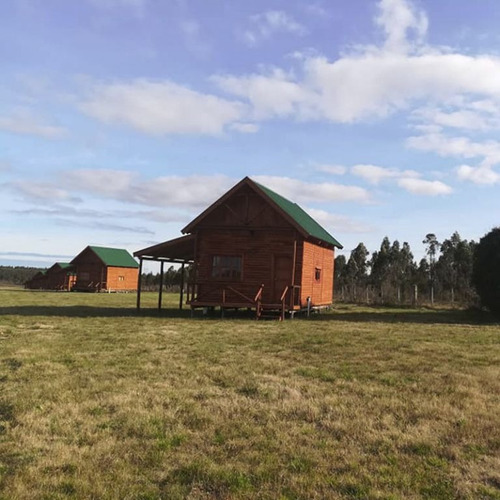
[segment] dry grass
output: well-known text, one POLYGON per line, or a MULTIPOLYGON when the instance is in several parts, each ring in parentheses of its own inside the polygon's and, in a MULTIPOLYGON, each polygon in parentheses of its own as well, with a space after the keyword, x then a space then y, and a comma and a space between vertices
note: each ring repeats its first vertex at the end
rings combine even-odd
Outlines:
MULTIPOLYGON (((500 327, 462 311, 397 310, 342 307, 308 320, 257 322, 246 319, 193 318, 171 309, 160 315, 154 310, 156 295, 144 296, 151 308, 136 316, 135 295, 101 295, 0 291, 0 499, 161 499, 256 498, 271 499, 357 498, 361 499, 438 498, 500 499, 500 327)), ((178 297, 165 297, 173 307, 178 297)))

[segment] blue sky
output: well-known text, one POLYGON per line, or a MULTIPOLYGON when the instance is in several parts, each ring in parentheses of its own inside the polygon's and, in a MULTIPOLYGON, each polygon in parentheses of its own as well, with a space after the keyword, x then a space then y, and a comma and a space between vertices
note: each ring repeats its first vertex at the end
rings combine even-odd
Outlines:
POLYGON ((499 222, 500 148, 500 3, 496 0, 473 2, 466 0, 340 0, 334 1, 153 0, 13 0, 0 6, 0 210, 0 264, 50 265, 56 260, 69 260, 88 244, 122 247, 133 251, 180 235, 180 229, 231 186, 247 175, 300 204, 342 243, 347 254, 362 240, 371 252, 377 249, 383 237, 409 242, 416 258, 424 256, 423 238, 432 231, 441 241, 457 230, 463 238, 477 240, 499 222))

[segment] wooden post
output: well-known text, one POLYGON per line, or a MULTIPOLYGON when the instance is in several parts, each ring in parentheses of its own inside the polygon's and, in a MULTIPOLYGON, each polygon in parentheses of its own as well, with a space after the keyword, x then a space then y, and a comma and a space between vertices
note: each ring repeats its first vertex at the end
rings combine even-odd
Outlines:
POLYGON ((162 304, 163 285, 164 279, 164 261, 161 261, 160 270, 160 285, 159 289, 158 306, 158 310, 161 310, 162 304))
POLYGON ((141 296, 142 276, 142 272, 143 260, 141 256, 140 258, 139 270, 138 277, 137 297, 137 301, 136 306, 137 310, 140 310, 141 306, 140 301, 141 303, 141 296))
POLYGON ((181 275, 180 294, 179 309, 182 310, 183 304, 184 281, 185 271, 185 264, 183 261, 181 269, 181 275))

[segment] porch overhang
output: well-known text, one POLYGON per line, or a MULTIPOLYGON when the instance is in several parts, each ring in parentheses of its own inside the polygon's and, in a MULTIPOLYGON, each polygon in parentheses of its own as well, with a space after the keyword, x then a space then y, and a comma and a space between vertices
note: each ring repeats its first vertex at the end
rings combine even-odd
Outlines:
POLYGON ((190 234, 185 236, 166 241, 144 249, 134 252, 134 256, 142 260, 149 260, 185 264, 194 262, 195 246, 195 236, 190 234))

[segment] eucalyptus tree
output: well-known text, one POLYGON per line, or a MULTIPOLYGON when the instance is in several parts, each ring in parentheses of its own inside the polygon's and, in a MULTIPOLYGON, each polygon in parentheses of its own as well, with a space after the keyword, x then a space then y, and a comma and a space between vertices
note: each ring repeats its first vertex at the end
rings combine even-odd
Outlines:
POLYGON ((335 258, 334 265, 334 285, 335 291, 341 293, 341 298, 344 299, 344 293, 345 287, 348 283, 347 278, 347 260, 345 255, 340 254, 335 258))
POLYGON ((436 258, 437 253, 440 248, 440 244, 435 234, 431 233, 428 233, 423 241, 423 244, 427 245, 426 253, 429 257, 429 277, 431 296, 431 303, 434 303, 435 272, 436 258))
POLYGON ((455 300, 457 293, 461 296, 462 300, 469 300, 472 292, 471 288, 471 284, 473 264, 473 256, 475 244, 473 241, 462 240, 458 232, 454 232, 450 238, 443 241, 441 245, 441 254, 436 264, 436 275, 439 282, 445 289, 449 291, 452 302, 455 300))
POLYGON ((353 299, 356 300, 357 296, 357 288, 366 284, 368 275, 369 263, 367 260, 369 253, 365 246, 361 241, 351 253, 347 265, 346 274, 347 280, 350 286, 351 294, 353 299))
POLYGON ((384 286, 388 280, 391 263, 391 244, 389 239, 387 236, 383 238, 379 251, 375 251, 372 255, 371 262, 371 268, 370 281, 378 290, 381 298, 384 299, 384 286))

